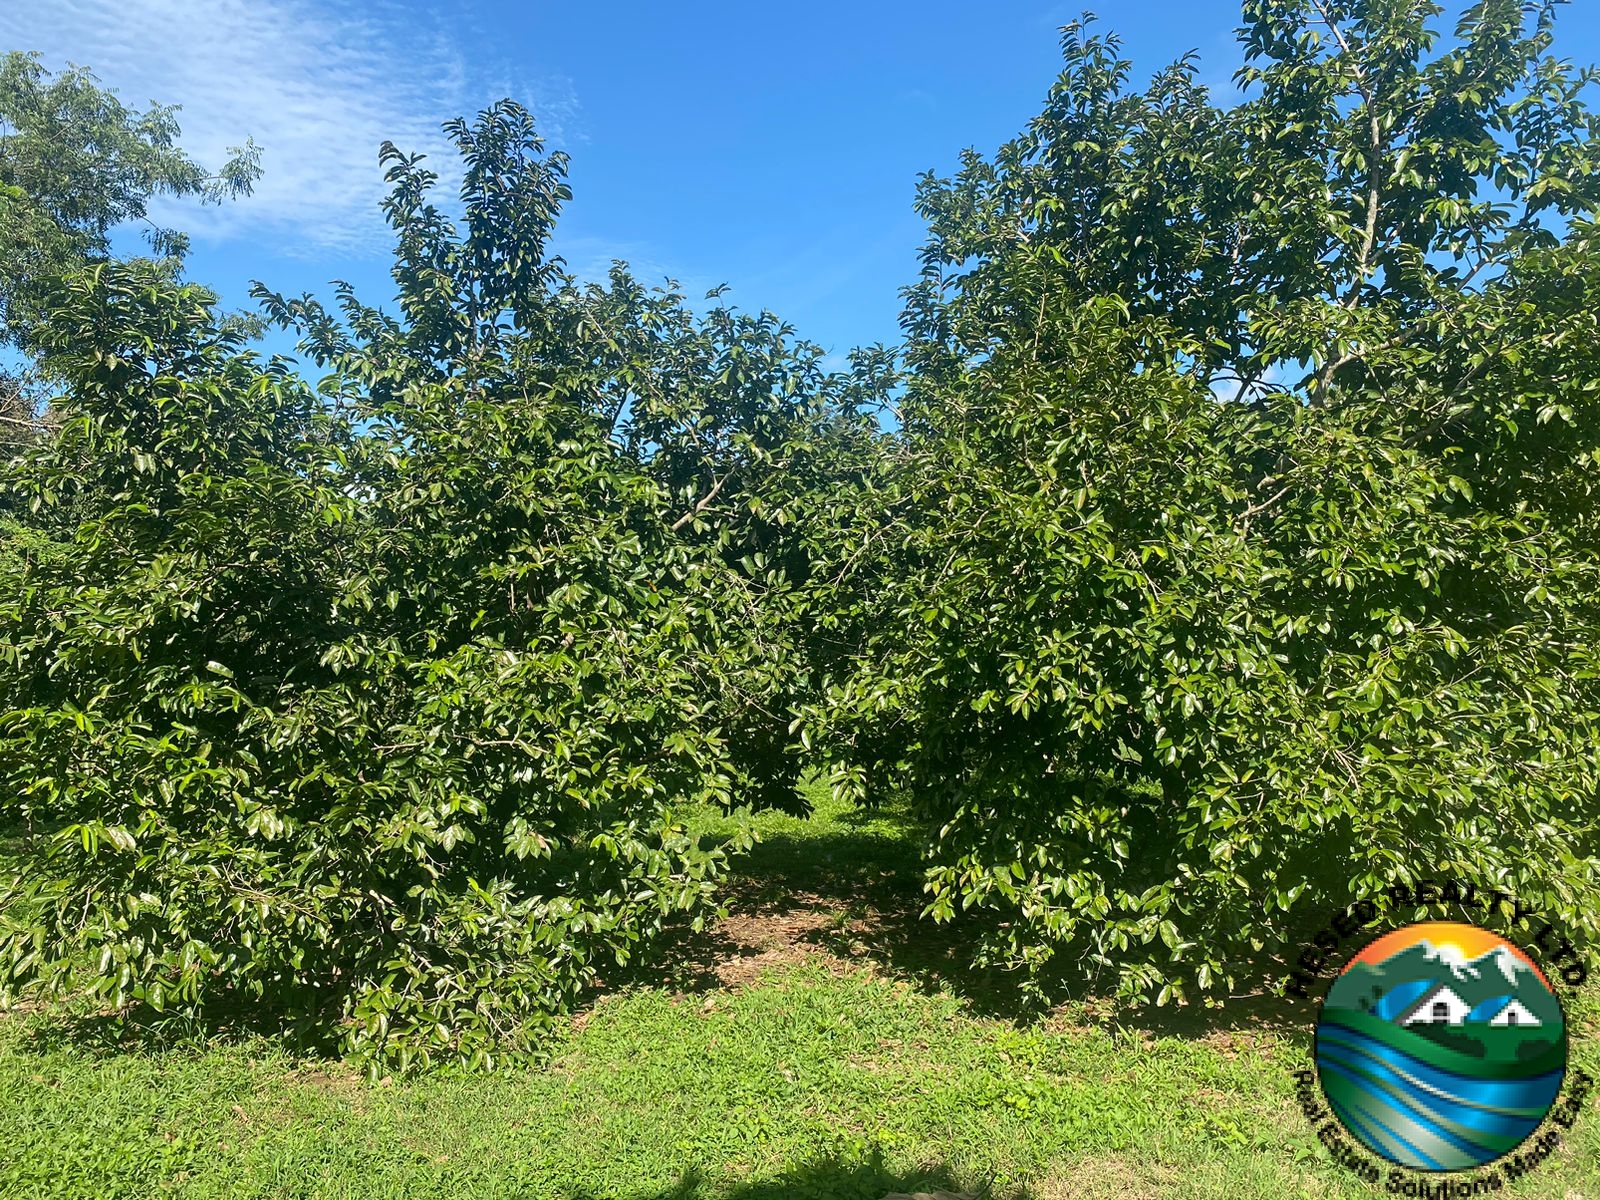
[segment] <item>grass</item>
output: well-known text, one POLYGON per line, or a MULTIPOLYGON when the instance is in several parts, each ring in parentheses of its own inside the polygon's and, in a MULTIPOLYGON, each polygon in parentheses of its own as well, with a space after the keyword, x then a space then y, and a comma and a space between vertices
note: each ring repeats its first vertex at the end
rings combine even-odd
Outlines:
MULTIPOLYGON (((0 1197, 368 1198, 698 1200, 872 1197, 938 1187, 990 1188, 993 1198, 1358 1197, 1375 1193, 1332 1165, 1293 1104, 1291 1071, 1309 1060, 1308 1031, 1269 1008, 1147 1026, 1089 1018, 1081 1005, 1027 1025, 1007 1014, 1002 986, 961 972, 959 941, 917 920, 916 854, 895 817, 851 814, 823 802, 810 822, 772 814, 731 898, 731 916, 703 935, 677 938, 659 965, 614 978, 593 1006, 565 1022, 548 1068, 477 1077, 438 1074, 369 1084, 339 1063, 293 1061, 268 1041, 107 1045, 52 1012, 17 1013, 0 1019, 0 1197)), ((1600 1200, 1600 1115, 1591 1111, 1553 1161, 1502 1194, 1600 1200)), ((1594 1004, 1575 1015, 1574 1061, 1600 1076, 1594 1004)))

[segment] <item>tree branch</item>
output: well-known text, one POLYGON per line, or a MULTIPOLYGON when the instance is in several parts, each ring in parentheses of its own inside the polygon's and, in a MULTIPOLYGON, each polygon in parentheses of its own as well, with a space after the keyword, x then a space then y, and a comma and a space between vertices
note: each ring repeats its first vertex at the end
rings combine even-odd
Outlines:
POLYGON ((1288 483, 1272 496, 1256 504, 1249 506, 1242 512, 1237 520, 1236 529, 1241 537, 1248 534, 1252 519, 1278 503, 1287 496, 1294 486, 1288 483))
POLYGON ((1329 13, 1324 0, 1311 0, 1344 54, 1351 61, 1352 80, 1367 109, 1369 129, 1369 150, 1371 157, 1368 165, 1369 181, 1366 220, 1357 267, 1357 278, 1343 303, 1347 307, 1352 307, 1369 268, 1372 254, 1375 249, 1381 197, 1379 163, 1383 148, 1382 126, 1374 93, 1368 84, 1350 43, 1329 13))
MULTIPOLYGON (((1384 144, 1382 125, 1375 96, 1343 31, 1333 19, 1324 0, 1312 0, 1313 5, 1324 21, 1344 56, 1350 61, 1352 82, 1366 106, 1369 130, 1368 184, 1365 220, 1354 278, 1340 305, 1347 310, 1355 308, 1371 268, 1371 260, 1376 247, 1381 207, 1381 189, 1380 166, 1384 144)), ((1344 364, 1330 352, 1327 365, 1318 373, 1318 396, 1324 396, 1339 366, 1344 364)))
POLYGON ((670 528, 672 532, 676 532, 700 515, 717 497, 725 484, 731 476, 727 475, 716 481, 711 489, 693 508, 678 519, 670 528))

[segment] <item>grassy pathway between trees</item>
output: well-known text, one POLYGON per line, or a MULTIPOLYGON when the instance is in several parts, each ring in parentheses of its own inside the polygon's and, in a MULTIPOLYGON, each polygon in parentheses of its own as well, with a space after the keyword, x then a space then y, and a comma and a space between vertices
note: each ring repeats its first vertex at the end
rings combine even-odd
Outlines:
MULTIPOLYGON (((763 842, 745 865, 726 920, 669 948, 664 965, 618 978, 594 1006, 565 1023, 549 1068, 484 1077, 435 1076, 370 1084, 338 1064, 293 1061, 259 1039, 204 1046, 175 1037, 113 1048, 92 1025, 37 1011, 0 1018, 0 1197, 366 1197, 464 1200, 875 1197, 896 1189, 992 1183, 993 1197, 1355 1197, 1373 1194, 1329 1166, 1291 1102, 1289 1070, 1305 1061, 1307 1034, 1270 1009, 1237 1010, 1185 1024, 1116 1026, 1072 1005, 1031 1026, 1008 1014, 1004 989, 955 969, 961 949, 947 933, 917 922, 916 853, 892 815, 865 819, 822 800, 814 820, 762 817, 763 842)), ((1600 1200, 1600 1110, 1591 1110, 1557 1158, 1508 1194, 1600 1200)), ((1600 1032, 1593 1000, 1575 1017, 1578 1063, 1600 1074, 1600 1032)))

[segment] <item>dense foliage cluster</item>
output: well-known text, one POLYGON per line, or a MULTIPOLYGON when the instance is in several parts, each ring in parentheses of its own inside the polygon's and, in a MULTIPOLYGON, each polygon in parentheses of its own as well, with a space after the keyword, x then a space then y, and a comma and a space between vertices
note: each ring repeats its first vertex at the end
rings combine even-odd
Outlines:
POLYGON ((154 196, 195 196, 213 203, 247 194, 260 175, 259 150, 248 141, 213 175, 176 147, 178 128, 173 107, 152 106, 144 111, 128 110, 87 72, 76 67, 50 77, 34 55, 13 51, 0 57, 0 231, 0 345, 23 346, 47 316, 51 281, 86 263, 109 257, 111 230, 130 221, 144 222, 144 236, 156 260, 174 269, 188 250, 188 238, 180 231, 156 225, 146 215, 154 196))
POLYGON ((68 275, 27 342, 64 382, 49 436, 18 444, 3 481, 15 522, 0 560, 0 810, 33 850, 0 926, 6 988, 88 982, 110 1001, 189 1010, 241 996, 371 1062, 486 1061, 536 1048, 550 1018, 676 914, 700 911, 747 837, 703 845, 682 819, 690 804, 801 808, 796 779, 810 761, 863 804, 903 789, 923 823, 931 918, 986 912, 987 954, 1035 988, 1087 961, 1158 1002, 1233 986, 1250 950, 1280 951, 1330 907, 1426 875, 1506 889, 1584 938, 1600 936, 1600 438, 1600 157, 1582 92, 1594 78, 1549 56, 1556 3, 1478 0, 1441 43, 1432 0, 1246 0, 1244 103, 1215 105, 1186 59, 1136 93, 1115 41, 1069 25, 1063 74, 1024 136, 919 191, 931 234, 905 312, 905 352, 861 351, 840 374, 778 321, 640 286, 619 263, 605 284, 579 282, 548 249, 566 172, 510 101, 446 127, 465 163, 459 203, 442 209, 423 161, 385 145, 397 304, 374 308, 341 284, 335 305, 256 290, 267 319, 294 329, 326 376, 317 387, 247 349, 246 330, 167 264, 102 262, 68 275))
POLYGON ((342 1049, 371 1058, 482 1061, 536 1045, 540 1026, 673 913, 699 909, 739 843, 703 847, 680 820, 687 804, 793 803, 770 759, 806 681, 805 652, 782 617, 788 571, 804 569, 805 546, 783 532, 809 515, 792 482, 870 446, 871 426, 851 413, 851 388, 767 318, 688 314, 679 295, 643 293, 618 269, 608 288, 578 286, 544 250, 565 186, 560 155, 544 155, 525 112, 506 103, 452 129, 467 164, 460 229, 428 202, 433 176, 389 147, 399 315, 365 306, 343 288, 339 319, 313 300, 262 299, 333 372, 315 392, 280 362, 261 363, 199 293, 146 266, 106 266, 78 278, 42 336, 70 385, 58 404, 59 435, 15 466, 12 483, 65 552, 22 556, 5 581, 0 758, 8 809, 34 837, 37 869, 23 886, 39 919, 8 934, 10 976, 67 983, 85 965, 106 998, 171 1009, 253 996, 287 1012, 308 1041, 332 1028, 342 1049))
POLYGON ((894 517, 909 555, 855 678, 843 681, 818 721, 838 730, 853 782, 908 783, 926 818, 933 913, 985 907, 1000 916, 996 960, 1036 972, 1063 948, 1115 968, 1128 990, 1161 999, 1233 980, 1252 948, 1290 949, 1296 924, 1393 883, 1431 875, 1506 887, 1592 938, 1600 864, 1595 507, 1600 416, 1593 307, 1600 161, 1580 94, 1591 78, 1548 57, 1554 4, 1474 3, 1436 54, 1432 3, 1256 0, 1245 5, 1248 101, 1216 108, 1185 61, 1133 94, 1114 41, 1067 28, 1064 72, 1042 116, 991 162, 970 154, 955 180, 925 179, 920 200, 932 232, 906 317, 914 372, 904 410, 907 489, 894 517))

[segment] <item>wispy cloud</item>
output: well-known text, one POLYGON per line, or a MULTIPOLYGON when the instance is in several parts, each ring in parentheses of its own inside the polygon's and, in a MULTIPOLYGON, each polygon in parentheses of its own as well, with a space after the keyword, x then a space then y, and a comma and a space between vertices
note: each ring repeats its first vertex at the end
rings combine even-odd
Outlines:
POLYGON ((721 282, 702 272, 687 272, 660 256, 653 247, 636 241, 621 241, 589 235, 565 235, 558 228, 552 240, 552 250, 562 258, 568 271, 583 282, 604 283, 608 281, 613 263, 620 260, 625 263, 630 274, 646 287, 663 286, 669 279, 678 283, 691 302, 721 282))
POLYGON ((128 105, 142 108, 152 101, 182 105, 183 148, 208 167, 222 164, 229 149, 251 136, 262 149, 264 176, 251 197, 219 207, 166 208, 159 215, 206 239, 271 239, 278 250, 292 254, 364 256, 388 245, 378 202, 385 191, 376 155, 383 140, 426 154, 452 191, 455 155, 438 128, 443 119, 472 113, 498 97, 512 95, 536 112, 542 132, 555 146, 574 140, 577 105, 567 80, 524 78, 474 45, 470 64, 459 36, 461 8, 438 11, 356 0, 56 0, 0 4, 0 49, 38 50, 53 71, 70 62, 89 68, 128 105))
POLYGON ((896 95, 896 100, 903 104, 931 111, 937 110, 940 106, 937 96, 925 89, 917 87, 900 90, 896 95))

